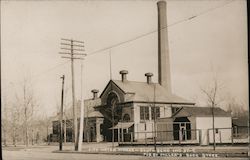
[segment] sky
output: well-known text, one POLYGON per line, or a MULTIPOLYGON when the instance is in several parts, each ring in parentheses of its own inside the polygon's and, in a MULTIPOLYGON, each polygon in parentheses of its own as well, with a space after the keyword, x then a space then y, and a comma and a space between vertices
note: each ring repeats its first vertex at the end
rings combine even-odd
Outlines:
MULTIPOLYGON (((84 61, 75 60, 75 72, 76 94, 77 99, 81 99, 81 92, 84 100, 92 97, 91 89, 98 89, 100 95, 110 79, 120 79, 119 71, 124 69, 129 71, 128 79, 135 81, 146 81, 144 74, 151 71, 154 75, 153 81, 158 82, 157 59, 157 9, 156 0, 138 1, 129 0, 121 1, 110 0, 82 1, 1 1, 1 69, 2 97, 7 104, 13 101, 15 94, 22 96, 22 85, 25 79, 31 84, 32 92, 39 105, 39 110, 49 115, 54 115, 60 105, 61 89, 61 76, 65 74, 65 104, 71 104, 71 76, 69 59, 64 59, 58 54, 61 50, 61 38, 75 39, 84 42, 86 56, 84 61), (83 63, 82 76, 82 93, 81 90, 81 63, 83 63), (130 41, 128 41, 137 37, 141 37, 130 41), (115 45, 126 41, 120 45, 115 45)), ((172 88, 174 93, 201 106, 206 106, 206 101, 200 89, 209 86, 215 74, 220 83, 224 85, 219 94, 227 100, 233 97, 238 102, 243 104, 248 109, 247 26, 247 19, 246 0, 222 0, 206 1, 196 0, 180 1, 167 0, 167 15, 171 78, 172 88)))

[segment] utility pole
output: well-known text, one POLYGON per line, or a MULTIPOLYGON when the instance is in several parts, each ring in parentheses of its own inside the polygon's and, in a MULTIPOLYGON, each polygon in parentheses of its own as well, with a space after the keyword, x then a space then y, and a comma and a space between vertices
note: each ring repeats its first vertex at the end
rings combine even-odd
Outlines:
POLYGON ((83 65, 81 62, 81 103, 80 118, 80 125, 79 138, 78 147, 78 151, 81 151, 82 149, 82 142, 83 136, 84 120, 84 108, 83 93, 83 77, 82 79, 83 72, 82 74, 83 70, 83 65))
POLYGON ((154 100, 153 104, 154 110, 154 148, 155 152, 157 152, 156 143, 156 135, 157 137, 156 132, 156 112, 155 99, 156 98, 155 95, 156 97, 155 92, 155 83, 154 85, 154 100))
POLYGON ((89 143, 89 127, 88 120, 89 116, 88 118, 89 108, 89 106, 87 106, 86 110, 87 108, 86 112, 86 116, 85 127, 86 129, 85 134, 86 132, 87 143, 89 143))
POLYGON ((59 149, 61 152, 62 148, 63 136, 62 131, 63 133, 63 105, 64 91, 64 82, 65 76, 64 75, 61 77, 62 81, 62 86, 61 101, 61 105, 60 120, 60 136, 59 149))
MULTIPOLYGON (((64 112, 64 142, 66 145, 67 132, 66 134, 67 130, 66 129, 67 125, 67 121, 65 111, 64 112)), ((66 109, 67 108, 63 109, 66 110, 66 109)))
POLYGON ((65 52, 59 52, 59 54, 65 54, 70 56, 62 56, 62 58, 66 58, 71 60, 71 65, 72 83, 72 103, 73 111, 74 133, 74 137, 75 151, 79 150, 78 149, 78 143, 77 139, 78 139, 77 117, 77 113, 75 105, 75 92, 74 75, 74 60, 77 59, 82 59, 84 58, 78 56, 85 56, 87 55, 81 52, 84 51, 83 46, 84 48, 83 43, 85 42, 69 39, 63 39, 63 38, 60 40, 64 41, 60 44, 64 47, 61 47, 62 50, 67 51, 65 52), (70 52, 66 52, 68 51, 70 51, 70 52), (77 56, 79 57, 74 57, 77 56))
POLYGON ((34 105, 35 104, 31 103, 31 125, 32 139, 32 145, 34 145, 34 125, 32 124, 33 122, 33 115, 34 109, 34 105))
POLYGON ((215 104, 216 103, 212 102, 212 121, 213 135, 213 150, 215 151, 216 144, 215 139, 215 123, 214 120, 215 122, 214 113, 214 108, 215 104))
POLYGON ((114 147, 114 110, 116 102, 116 100, 112 100, 111 104, 112 106, 111 105, 112 109, 112 150, 114 147))

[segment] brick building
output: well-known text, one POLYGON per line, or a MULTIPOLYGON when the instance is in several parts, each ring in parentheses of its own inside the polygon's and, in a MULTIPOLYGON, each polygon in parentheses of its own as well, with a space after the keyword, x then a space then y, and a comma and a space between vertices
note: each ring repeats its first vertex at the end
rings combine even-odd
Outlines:
MULTIPOLYGON (((129 72, 125 70, 120 71, 121 76, 121 80, 110 80, 98 99, 97 90, 92 90, 93 94, 93 98, 85 101, 85 118, 84 139, 98 142, 103 141, 111 141, 114 137, 114 141, 123 142, 127 142, 150 143, 155 138, 162 141, 194 141, 198 139, 200 143, 208 144, 208 137, 206 133, 211 129, 211 112, 208 112, 209 108, 199 107, 195 106, 195 103, 178 96, 173 93, 171 87, 171 79, 167 29, 166 2, 164 1, 157 2, 158 14, 158 82, 154 83, 151 79, 153 75, 152 73, 145 73, 146 78, 144 82, 140 82, 130 81, 127 77, 129 72), (198 125, 204 121, 205 123, 205 129, 198 125), (199 129, 204 129, 205 131, 200 133, 199 129)), ((218 125, 220 122, 216 120, 216 126, 221 127, 231 127, 231 116, 221 109, 215 109, 222 114, 218 115, 226 122, 218 125)), ((221 132, 222 136, 226 135, 231 136, 228 132, 221 132)))

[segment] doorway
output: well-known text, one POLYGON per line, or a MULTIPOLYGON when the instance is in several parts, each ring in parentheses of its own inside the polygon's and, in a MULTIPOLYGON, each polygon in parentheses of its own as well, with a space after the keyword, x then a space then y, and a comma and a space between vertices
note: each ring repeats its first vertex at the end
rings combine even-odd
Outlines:
POLYGON ((176 118, 174 122, 173 123, 173 134, 174 140, 178 140, 182 141, 191 140, 191 124, 187 117, 179 117, 181 118, 176 118))

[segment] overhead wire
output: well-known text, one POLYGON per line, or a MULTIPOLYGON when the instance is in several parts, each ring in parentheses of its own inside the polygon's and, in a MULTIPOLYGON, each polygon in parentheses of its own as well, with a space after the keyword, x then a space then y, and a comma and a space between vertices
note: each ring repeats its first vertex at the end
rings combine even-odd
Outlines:
MULTIPOLYGON (((91 56, 102 52, 103 51, 109 50, 111 49, 122 45, 136 40, 154 33, 158 31, 157 29, 152 31, 151 31, 135 37, 131 39, 124 41, 118 43, 101 49, 88 53, 87 52, 87 56, 91 56)), ((204 11, 197 14, 181 20, 173 23, 161 28, 162 29, 163 29, 174 26, 181 23, 192 20, 198 17, 206 14, 210 12, 219 8, 221 8, 235 1, 236 0, 232 0, 228 2, 223 4, 216 7, 214 7, 204 11)), ((61 63, 49 69, 42 72, 37 75, 34 76, 30 79, 33 79, 45 74, 65 64, 69 62, 70 61, 66 61, 66 62, 61 63)), ((7 87, 4 87, 6 88, 2 88, 2 89, 6 89, 7 87)), ((8 87, 9 88, 11 88, 12 87, 8 87)), ((20 83, 21 85, 21 82, 20 83)), ((13 85, 12 86, 13 88, 13 85)))
MULTIPOLYGON (((141 38, 149 35, 154 33, 158 31, 158 29, 151 31, 138 36, 128 40, 121 42, 118 43, 101 49, 88 53, 86 54, 89 56, 97 54, 100 52, 114 48, 124 44, 127 43, 134 41, 141 38)), ((236 0, 232 0, 228 2, 223 4, 216 7, 211 8, 202 12, 200 12, 200 13, 189 17, 173 23, 164 27, 161 28, 162 30, 166 28, 171 27, 178 24, 183 23, 183 22, 193 20, 193 19, 212 11, 225 6, 226 5, 230 4, 231 3, 236 0)))
MULTIPOLYGON (((32 81, 33 80, 36 78, 37 78, 45 74, 54 70, 54 69, 58 69, 57 68, 62 66, 63 65, 68 64, 66 63, 70 62, 70 60, 67 61, 56 65, 55 66, 48 69, 36 75, 33 76, 33 78, 32 76, 30 80, 32 81)), ((17 86, 15 85, 22 85, 23 84, 25 80, 18 82, 18 84, 14 85, 16 84, 10 85, 12 86, 7 86, 1 89, 4 90, 8 88, 12 88, 17 86)))

